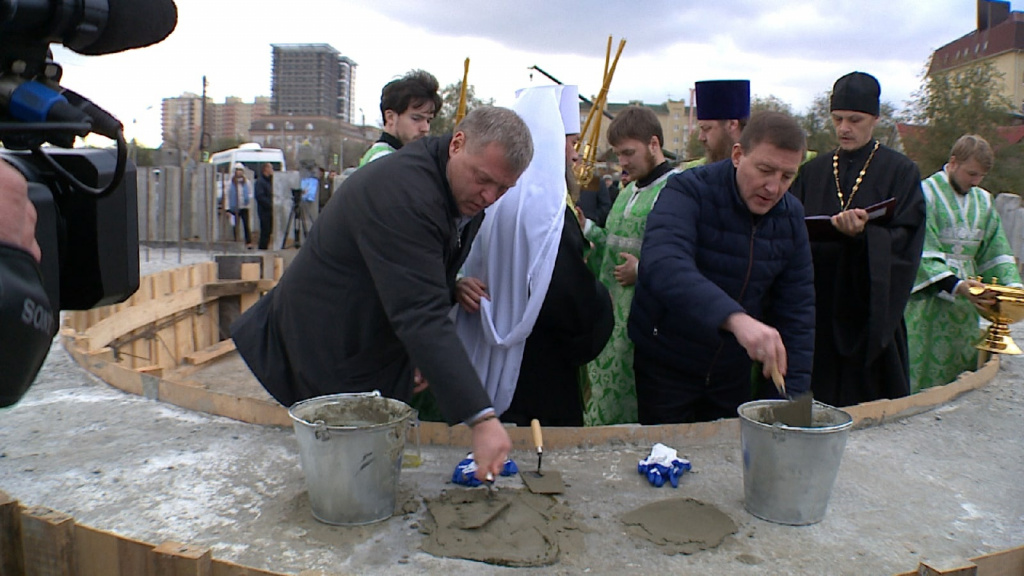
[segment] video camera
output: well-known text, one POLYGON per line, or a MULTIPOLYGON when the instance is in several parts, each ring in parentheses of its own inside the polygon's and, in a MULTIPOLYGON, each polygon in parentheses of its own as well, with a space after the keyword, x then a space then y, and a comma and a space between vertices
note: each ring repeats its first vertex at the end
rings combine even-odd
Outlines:
MULTIPOLYGON (((62 68, 53 60, 49 45, 57 42, 82 55, 100 55, 146 46, 163 40, 177 25, 177 9, 172 0, 0 0, 0 141, 5 145, 0 157, 20 171, 28 182, 28 194, 37 211, 36 237, 42 252, 40 269, 50 310, 41 310, 46 303, 38 302, 22 316, 34 316, 35 329, 49 332, 46 348, 58 326, 54 314, 60 310, 83 310, 127 300, 139 287, 137 187, 135 167, 128 159, 122 123, 84 97, 60 86, 62 68), (116 150, 73 148, 76 137, 85 137, 92 132, 117 141, 116 150)), ((0 350, 0 362, 6 375, 0 375, 0 406, 13 405, 28 388, 46 355, 29 348, 34 344, 15 337, 5 338, 0 350), (18 370, 28 357, 34 365, 18 370)))

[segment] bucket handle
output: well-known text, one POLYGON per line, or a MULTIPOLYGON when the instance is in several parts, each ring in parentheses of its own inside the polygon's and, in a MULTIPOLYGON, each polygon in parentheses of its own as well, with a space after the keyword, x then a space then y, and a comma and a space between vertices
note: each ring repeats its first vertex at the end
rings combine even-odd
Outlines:
POLYGON ((314 430, 314 434, 316 439, 322 441, 328 441, 330 438, 330 434, 327 427, 326 423, 322 420, 316 420, 313 424, 314 430))

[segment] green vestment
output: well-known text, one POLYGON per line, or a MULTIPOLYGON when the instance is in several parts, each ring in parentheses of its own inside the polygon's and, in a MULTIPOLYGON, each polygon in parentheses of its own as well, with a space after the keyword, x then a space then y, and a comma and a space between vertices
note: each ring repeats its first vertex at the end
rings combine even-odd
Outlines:
POLYGON ((979 316, 973 305, 964 296, 954 296, 939 288, 937 283, 952 276, 962 280, 979 276, 987 283, 995 281, 1003 285, 1020 285, 1020 278, 1012 250, 1004 234, 990 194, 979 187, 972 187, 965 196, 956 194, 944 170, 936 173, 922 182, 927 208, 926 237, 915 285, 905 311, 908 339, 911 383, 911 392, 953 381, 959 374, 976 368, 978 352, 973 346, 979 341, 979 316))
POLYGON ((595 275, 608 289, 612 298, 615 325, 611 337, 599 356, 587 366, 591 392, 585 399, 584 419, 587 426, 633 423, 638 422, 637 403, 633 367, 633 345, 628 336, 627 323, 634 292, 634 286, 622 287, 614 277, 614 268, 625 260, 618 254, 625 252, 639 258, 647 218, 668 178, 679 171, 671 170, 644 187, 639 189, 632 181, 619 193, 607 219, 605 228, 590 226, 585 237, 595 245, 588 258, 588 264, 595 275))

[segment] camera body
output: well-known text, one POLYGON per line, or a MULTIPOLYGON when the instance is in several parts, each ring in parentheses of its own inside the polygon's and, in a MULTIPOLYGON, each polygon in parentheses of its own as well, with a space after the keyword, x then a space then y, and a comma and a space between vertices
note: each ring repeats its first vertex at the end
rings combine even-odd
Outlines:
MULTIPOLYGON (((29 197, 37 211, 36 237, 42 252, 41 270, 46 293, 54 310, 83 310, 124 301, 138 289, 140 280, 136 168, 128 160, 121 183, 107 195, 100 197, 86 193, 64 182, 45 165, 25 151, 4 151, 0 157, 18 168, 28 181, 29 197)), ((55 149, 47 150, 48 155, 86 185, 96 187, 110 181, 115 169, 116 155, 112 150, 92 149, 55 149)))
POLYGON ((138 226, 136 169, 128 159, 122 123, 89 100, 60 86, 62 71, 50 54, 49 44, 60 43, 81 55, 111 54, 160 42, 174 30, 178 14, 173 0, 0 0, 0 139, 5 147, 0 157, 20 171, 27 182, 28 196, 37 211, 36 236, 42 255, 39 265, 23 250, 0 244, 0 367, 0 408, 16 403, 32 383, 49 350, 57 327, 58 310, 84 310, 127 300, 139 287, 138 226), (73 148, 76 139, 94 133, 117 141, 115 150, 73 148))

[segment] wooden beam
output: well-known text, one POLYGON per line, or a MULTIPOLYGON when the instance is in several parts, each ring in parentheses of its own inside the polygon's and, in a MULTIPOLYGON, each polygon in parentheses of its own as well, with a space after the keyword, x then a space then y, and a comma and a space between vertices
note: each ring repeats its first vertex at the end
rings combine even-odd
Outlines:
POLYGON ((133 369, 141 374, 145 374, 157 377, 162 377, 164 368, 160 366, 156 365, 148 365, 135 368, 133 369))
POLYGON ((204 294, 208 297, 217 298, 227 296, 234 296, 254 292, 259 289, 260 281, 258 279, 238 280, 224 280, 205 285, 204 290, 204 294))
POLYGON ((184 363, 191 365, 201 365, 221 357, 228 354, 236 349, 233 339, 227 339, 199 351, 189 354, 184 357, 184 363))
POLYGON ((978 566, 978 576, 1019 576, 1024 575, 1024 546, 1020 546, 1015 548, 992 553, 977 557, 970 560, 978 566))
POLYGON ((25 564, 25 573, 41 576, 64 576, 70 574, 75 574, 76 560, 74 545, 74 519, 68 515, 42 507, 33 507, 22 510, 22 539, 25 564))
POLYGON ((958 561, 945 561, 943 562, 920 562, 917 572, 918 576, 979 576, 978 567, 974 564, 970 562, 958 561))
MULTIPOLYGON (((261 273, 261 265, 257 263, 243 263, 241 266, 241 277, 243 281, 258 281, 261 273)), ((241 294, 240 299, 240 312, 243 313, 249 308, 257 302, 260 297, 260 293, 252 291, 241 294)))
POLYGON ((188 289, 165 296, 159 296, 148 302, 126 310, 119 314, 102 320, 86 330, 85 335, 89 339, 87 350, 92 351, 97 350, 111 343, 115 338, 132 331, 154 323, 167 316, 202 304, 204 300, 202 287, 188 289))
POLYGON ((77 569, 76 576, 128 576, 133 573, 121 570, 118 553, 119 537, 113 534, 80 525, 75 528, 74 534, 77 557, 77 569))
POLYGON ((273 572, 244 566, 221 560, 213 559, 213 576, 287 576, 283 573, 273 572))
POLYGON ((21 512, 19 502, 0 490, 0 576, 22 576, 25 572, 22 538, 21 512))
POLYGON ((212 576, 212 552, 208 549, 171 541, 166 541, 153 549, 150 555, 149 573, 153 576, 212 576))

